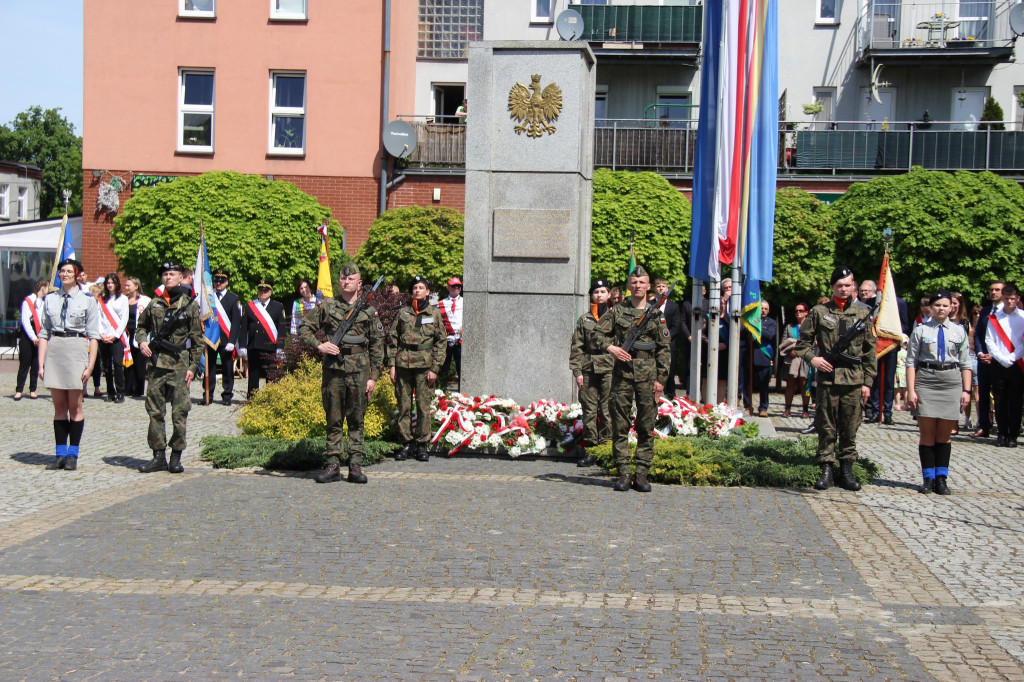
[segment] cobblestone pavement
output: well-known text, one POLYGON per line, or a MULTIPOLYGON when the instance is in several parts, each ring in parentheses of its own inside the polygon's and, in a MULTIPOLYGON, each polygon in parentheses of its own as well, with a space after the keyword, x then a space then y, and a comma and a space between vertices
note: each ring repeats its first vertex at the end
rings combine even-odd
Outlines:
MULTIPOLYGON (((88 399, 80 471, 44 472, 53 449, 49 399, 15 402, 7 394, 0 405, 0 679, 108 679, 335 678, 468 679, 529 678, 1024 679, 1024 498, 1015 490, 1024 473, 1023 455, 958 438, 952 454, 951 498, 918 495, 914 422, 899 414, 896 427, 862 427, 860 450, 884 466, 883 477, 863 492, 656 487, 650 495, 612 493, 608 479, 567 462, 461 457, 369 467, 370 485, 314 485, 306 475, 218 472, 199 460, 199 439, 206 433, 234 433, 238 406, 193 406, 185 475, 139 475, 133 467, 147 458, 143 403, 116 405, 88 399)), ((780 436, 794 436, 807 420, 779 418, 775 410, 772 421, 780 436)))

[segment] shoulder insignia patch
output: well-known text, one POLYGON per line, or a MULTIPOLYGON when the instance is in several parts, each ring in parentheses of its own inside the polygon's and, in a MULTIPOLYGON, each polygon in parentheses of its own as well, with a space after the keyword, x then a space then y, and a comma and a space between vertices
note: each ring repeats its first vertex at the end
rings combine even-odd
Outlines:
POLYGON ((670 333, 667 327, 666 327, 662 329, 662 336, 668 338, 670 337, 670 333))
POLYGON ((383 331, 383 326, 382 322, 378 319, 376 321, 376 327, 378 331, 383 331))

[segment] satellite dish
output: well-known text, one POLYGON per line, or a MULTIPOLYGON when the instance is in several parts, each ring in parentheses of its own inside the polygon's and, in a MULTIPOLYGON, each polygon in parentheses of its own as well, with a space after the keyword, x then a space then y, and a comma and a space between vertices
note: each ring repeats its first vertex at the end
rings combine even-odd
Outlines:
POLYGON ((1009 13, 1009 24, 1013 33, 1017 36, 1024 35, 1024 5, 1016 4, 1011 9, 1009 13))
POLYGON ((584 27, 583 16, 578 12, 571 9, 567 9, 560 13, 556 20, 556 29, 559 35, 563 40, 570 41, 576 40, 583 35, 584 27))
POLYGON ((386 125, 383 132, 383 143, 386 150, 391 156, 398 158, 406 158, 414 152, 416 147, 416 131, 410 123, 400 120, 393 120, 386 125))
POLYGON ((878 64, 875 68, 871 76, 870 93, 869 99, 872 99, 879 104, 883 104, 879 94, 879 88, 885 88, 891 86, 890 82, 880 80, 880 75, 883 68, 883 64, 878 64))

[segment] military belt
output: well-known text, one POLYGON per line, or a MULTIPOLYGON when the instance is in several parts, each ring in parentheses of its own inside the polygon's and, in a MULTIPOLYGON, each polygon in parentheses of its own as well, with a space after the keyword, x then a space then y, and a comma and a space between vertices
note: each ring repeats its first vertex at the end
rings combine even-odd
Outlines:
POLYGON ((365 346, 345 346, 340 349, 340 356, 358 355, 368 353, 368 348, 365 346))
POLYGON ((633 344, 632 348, 637 350, 644 351, 653 351, 656 347, 656 342, 653 341, 641 342, 638 341, 633 344))
POLYGON ((69 331, 51 331, 50 335, 55 337, 70 338, 87 338, 88 336, 87 332, 69 331))
POLYGON ((956 369, 961 366, 958 362, 951 362, 941 363, 933 361, 922 361, 917 363, 918 368, 937 370, 945 370, 956 369))
POLYGON ((411 343, 400 342, 401 349, 416 351, 428 350, 432 349, 434 344, 433 343, 409 344, 411 343))
POLYGON ((365 344, 366 340, 366 336, 363 334, 358 335, 346 335, 342 337, 341 342, 347 344, 356 345, 361 344, 365 344))

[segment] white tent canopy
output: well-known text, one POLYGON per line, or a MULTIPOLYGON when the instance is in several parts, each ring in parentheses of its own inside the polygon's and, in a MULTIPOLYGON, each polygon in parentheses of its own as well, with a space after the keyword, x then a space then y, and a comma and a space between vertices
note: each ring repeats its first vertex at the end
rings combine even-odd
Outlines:
MULTIPOLYGON (((20 251, 52 251, 56 253, 61 228, 62 218, 17 223, 0 226, 0 249, 20 251)), ((70 217, 69 226, 72 232, 72 238, 77 252, 81 249, 82 217, 70 217)))

